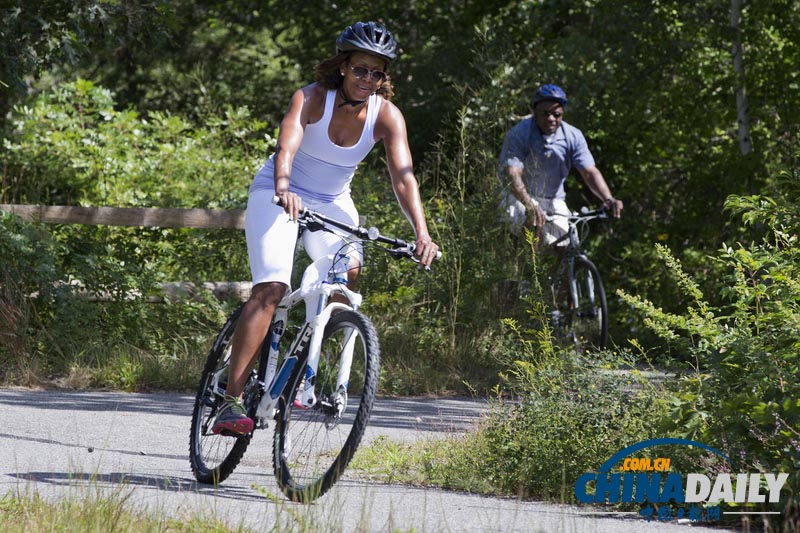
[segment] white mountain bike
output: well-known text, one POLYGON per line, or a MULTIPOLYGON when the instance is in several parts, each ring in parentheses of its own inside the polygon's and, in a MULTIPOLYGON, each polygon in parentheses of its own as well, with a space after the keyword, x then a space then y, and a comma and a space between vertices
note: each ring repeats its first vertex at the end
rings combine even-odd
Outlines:
MULTIPOLYGON (((277 483, 285 495, 293 501, 308 502, 323 495, 338 480, 354 455, 367 425, 378 385, 379 353, 378 337, 370 320, 358 311, 362 296, 346 287, 346 254, 337 253, 335 257, 326 257, 314 262, 305 270, 301 286, 284 297, 277 308, 254 368, 244 388, 243 402, 256 430, 266 429, 270 420, 274 420, 273 467, 277 483), (291 327, 290 310, 302 302, 306 305, 306 320, 300 327, 291 327), (330 301, 333 294, 343 294, 348 304, 330 301)), ((218 484, 225 480, 238 465, 252 439, 252 433, 236 438, 211 433, 211 427, 224 398, 231 352, 231 341, 243 304, 231 314, 212 346, 201 377, 192 415, 190 439, 190 460, 193 473, 199 482, 218 484)), ((305 208, 299 216, 299 231, 330 231, 335 228, 344 233, 342 251, 359 239, 366 250, 377 248, 396 258, 405 258, 418 262, 414 256, 415 244, 384 236, 375 227, 367 229, 337 221, 305 208)))

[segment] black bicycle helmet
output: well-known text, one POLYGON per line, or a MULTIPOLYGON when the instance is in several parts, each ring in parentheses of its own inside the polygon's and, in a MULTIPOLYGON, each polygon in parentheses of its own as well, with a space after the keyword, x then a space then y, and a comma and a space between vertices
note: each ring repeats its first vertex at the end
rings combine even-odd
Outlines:
POLYGON ((559 102, 562 106, 566 106, 568 100, 565 92, 559 86, 552 84, 545 84, 538 89, 534 95, 532 102, 534 107, 539 101, 550 100, 559 102))
POLYGON ((348 52, 365 52, 380 56, 388 61, 394 60, 397 56, 397 43, 391 33, 382 24, 371 21, 369 22, 357 22, 344 30, 336 41, 336 45, 337 53, 348 52))

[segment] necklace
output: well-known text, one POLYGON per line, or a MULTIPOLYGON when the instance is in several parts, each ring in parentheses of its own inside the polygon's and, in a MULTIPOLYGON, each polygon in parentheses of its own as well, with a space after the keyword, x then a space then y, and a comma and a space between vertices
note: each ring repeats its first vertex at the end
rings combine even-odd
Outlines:
POLYGON ((339 93, 344 101, 336 107, 341 107, 346 105, 350 105, 351 107, 355 107, 362 104, 368 100, 362 100, 360 101, 356 100, 352 100, 345 94, 343 86, 339 86, 339 93))

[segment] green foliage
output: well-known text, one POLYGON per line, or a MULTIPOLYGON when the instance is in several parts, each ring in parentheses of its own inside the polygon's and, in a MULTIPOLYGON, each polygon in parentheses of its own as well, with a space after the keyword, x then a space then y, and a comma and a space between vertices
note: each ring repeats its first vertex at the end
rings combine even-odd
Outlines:
POLYGON ((610 364, 579 367, 550 360, 546 366, 526 366, 525 373, 536 380, 538 386, 529 388, 518 404, 488 420, 482 436, 485 442, 483 471, 488 480, 508 493, 528 497, 564 501, 572 501, 572 483, 583 473, 597 468, 598 461, 611 456, 623 447, 660 434, 653 421, 664 415, 667 407, 660 394, 635 371, 628 369, 622 372, 610 364))
POLYGON ((155 275, 148 267, 122 260, 112 254, 104 254, 113 246, 96 251, 71 249, 41 227, 25 223, 10 214, 3 214, 0 220, 0 254, 5 258, 3 271, 0 275, 0 328, 4 340, 0 344, 1 380, 6 383, 33 385, 54 382, 73 387, 100 386, 131 390, 153 387, 183 390, 194 385, 200 364, 197 354, 204 352, 209 339, 224 316, 224 311, 213 298, 176 304, 152 305, 146 297, 154 291, 155 275))
POLYGON ((693 283, 666 249, 660 249, 682 290, 693 302, 683 315, 665 313, 643 298, 625 295, 625 299, 646 316, 648 324, 667 341, 685 344, 694 361, 692 371, 685 376, 673 398, 669 427, 682 435, 718 446, 753 471, 792 472, 789 483, 791 495, 786 504, 787 526, 798 514, 800 479, 797 474, 800 463, 800 362, 800 260, 797 241, 800 225, 798 197, 800 174, 796 165, 780 174, 773 186, 773 195, 731 196, 725 204, 748 225, 757 227, 753 242, 724 246, 716 258, 725 268, 726 274, 716 286, 726 305, 712 306, 705 302, 693 283))
POLYGON ((8 200, 34 203, 169 207, 227 207, 243 205, 247 186, 273 142, 271 137, 263 133, 265 124, 253 119, 246 108, 228 108, 219 116, 206 116, 204 128, 196 127, 179 117, 156 111, 145 117, 132 110, 117 111, 113 93, 89 81, 79 79, 46 92, 29 104, 15 106, 12 118, 13 129, 4 141, 2 196, 8 200))

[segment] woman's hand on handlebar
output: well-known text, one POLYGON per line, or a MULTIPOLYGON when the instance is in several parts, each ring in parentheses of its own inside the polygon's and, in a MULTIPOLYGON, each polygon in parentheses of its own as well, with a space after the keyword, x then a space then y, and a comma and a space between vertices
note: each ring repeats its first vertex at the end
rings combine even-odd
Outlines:
POLYGON ((439 246, 430 239, 430 236, 426 235, 417 238, 415 252, 415 256, 426 269, 430 268, 432 262, 436 259, 439 252, 439 246))
POLYGON ((283 191, 276 191, 275 197, 279 200, 277 202, 273 201, 278 205, 283 207, 286 213, 290 215, 293 220, 297 220, 299 215, 302 210, 302 199, 298 195, 287 190, 283 191))

